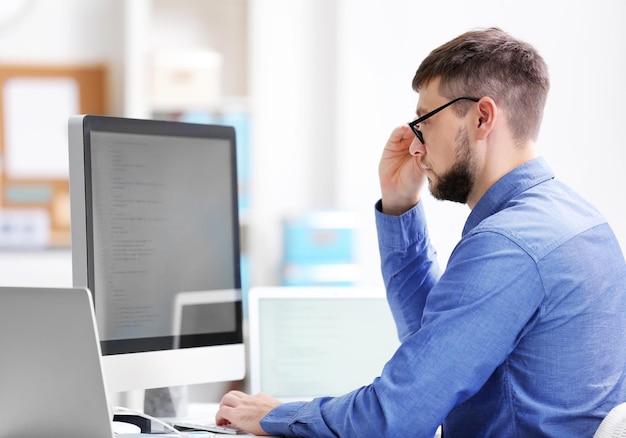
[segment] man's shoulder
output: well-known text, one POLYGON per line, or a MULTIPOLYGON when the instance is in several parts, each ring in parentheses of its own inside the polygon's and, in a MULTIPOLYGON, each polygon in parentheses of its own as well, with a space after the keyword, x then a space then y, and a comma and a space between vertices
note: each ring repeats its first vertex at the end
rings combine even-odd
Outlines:
POLYGON ((547 251, 553 250, 571 239, 607 222, 604 216, 588 202, 574 191, 565 185, 555 180, 551 180, 527 190, 509 200, 498 210, 481 221, 469 234, 478 237, 487 233, 496 233, 506 237, 537 257, 541 257, 547 251))

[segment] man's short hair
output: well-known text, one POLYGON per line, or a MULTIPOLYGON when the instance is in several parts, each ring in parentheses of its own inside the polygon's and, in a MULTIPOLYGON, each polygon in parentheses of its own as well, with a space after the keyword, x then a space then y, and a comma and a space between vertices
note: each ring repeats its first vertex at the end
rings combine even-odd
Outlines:
MULTIPOLYGON (((468 31, 434 50, 423 60, 416 73, 412 82, 413 88, 417 92, 432 79, 441 78, 439 93, 451 99, 462 96, 480 97, 489 96, 504 110, 514 139, 520 143, 530 139, 535 141, 538 137, 549 87, 549 78, 546 64, 537 51, 529 44, 514 38, 497 27, 488 29, 468 31)), ((468 102, 460 102, 454 106, 459 115, 463 115, 472 104, 468 102)))

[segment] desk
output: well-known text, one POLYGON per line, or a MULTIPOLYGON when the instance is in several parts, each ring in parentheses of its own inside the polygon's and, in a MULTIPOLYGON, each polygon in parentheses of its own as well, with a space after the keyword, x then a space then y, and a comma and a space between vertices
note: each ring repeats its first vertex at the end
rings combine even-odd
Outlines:
MULTIPOLYGON (((254 437, 257 435, 249 434, 240 434, 234 435, 217 433, 207 432, 181 432, 181 434, 167 433, 162 433, 131 433, 115 434, 116 437, 133 438, 145 438, 149 437, 158 438, 205 438, 226 438, 231 437, 235 438, 242 437, 254 437)), ((274 436, 267 436, 270 438, 274 437, 279 438, 274 436)))
MULTIPOLYGON (((219 403, 191 403, 188 407, 188 411, 189 415, 183 419, 201 419, 213 418, 219 407, 219 403)), ((155 438, 180 438, 180 435, 172 434, 165 434, 161 433, 157 434, 140 434, 135 433, 131 434, 119 434, 115 437, 134 438, 145 438, 151 436, 155 438)), ((235 438, 244 437, 252 437, 257 436, 252 434, 239 434, 235 435, 223 434, 215 434, 208 432, 205 434, 197 433, 189 434, 189 438, 212 437, 226 438, 231 437, 235 438)), ((439 427, 436 432, 434 438, 441 438, 441 427, 439 427)), ((270 438, 279 438, 276 436, 270 436, 270 438)), ((165 421, 172 420, 170 419, 162 419, 165 421)))
MULTIPOLYGON (((188 415, 182 418, 177 418, 177 420, 196 420, 200 419, 205 420, 214 418, 219 407, 219 403, 190 403, 188 406, 188 415)), ((149 434, 133 433, 126 433, 116 434, 116 437, 133 438, 144 438, 152 436, 158 438, 181 438, 180 435, 172 433, 162 433, 165 431, 158 424, 153 421, 153 433, 149 434)), ((221 438, 236 437, 252 437, 257 436, 252 434, 239 434, 235 435, 207 432, 180 432, 184 437, 195 438, 202 438, 217 437, 221 438)), ((172 421, 172 418, 162 418, 161 420, 168 423, 172 421)))

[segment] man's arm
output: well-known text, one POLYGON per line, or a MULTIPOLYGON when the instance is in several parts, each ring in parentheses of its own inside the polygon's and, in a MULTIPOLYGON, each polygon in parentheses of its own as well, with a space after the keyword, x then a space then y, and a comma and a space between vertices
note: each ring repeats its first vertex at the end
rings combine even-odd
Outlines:
POLYGON ((392 131, 384 147, 378 169, 381 194, 381 199, 376 205, 376 222, 383 277, 385 282, 388 300, 397 326, 400 340, 419 329, 426 296, 439 277, 440 272, 436 259, 436 254, 429 241, 423 207, 420 202, 420 192, 426 180, 420 162, 420 156, 411 154, 411 145, 418 140, 406 124, 396 128, 392 131))
POLYGON ((376 222, 382 273, 386 288, 388 301, 397 326, 399 337, 401 341, 420 328, 423 311, 428 293, 437 282, 441 274, 436 256, 436 252, 430 243, 428 235, 422 202, 400 216, 392 216, 381 213, 379 202, 376 206, 376 222))

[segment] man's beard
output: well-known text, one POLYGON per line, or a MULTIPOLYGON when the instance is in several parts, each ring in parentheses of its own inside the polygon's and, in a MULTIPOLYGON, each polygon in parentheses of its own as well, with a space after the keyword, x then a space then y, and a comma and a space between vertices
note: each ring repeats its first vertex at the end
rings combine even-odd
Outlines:
POLYGON ((474 184, 475 161, 471 151, 469 137, 465 128, 461 128, 458 133, 456 138, 457 146, 455 152, 457 160, 450 170, 439 177, 435 183, 429 180, 429 185, 431 193, 436 199, 454 201, 452 202, 466 203, 474 184))

